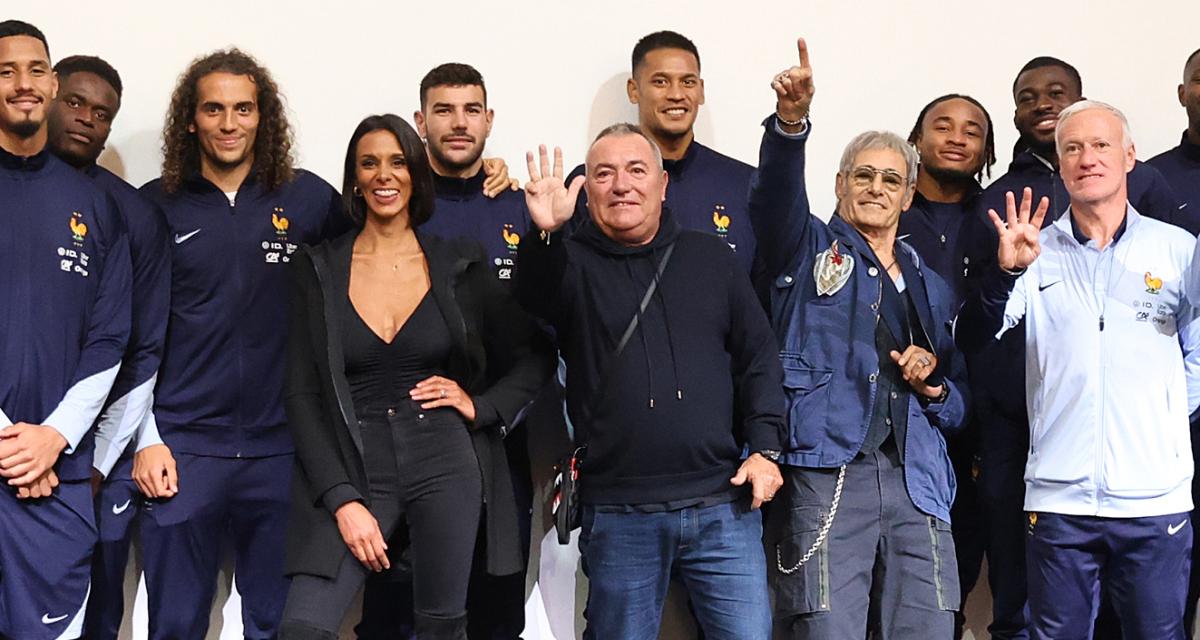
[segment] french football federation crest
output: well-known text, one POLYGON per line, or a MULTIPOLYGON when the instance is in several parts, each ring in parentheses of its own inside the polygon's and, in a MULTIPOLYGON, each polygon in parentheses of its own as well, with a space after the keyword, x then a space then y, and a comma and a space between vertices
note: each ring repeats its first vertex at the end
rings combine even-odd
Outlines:
POLYGON ((1163 286, 1163 281, 1161 278, 1155 277, 1149 272, 1145 272, 1144 277, 1144 282, 1147 287, 1145 292, 1156 295, 1159 294, 1163 286))
POLYGON ((818 295, 833 295, 843 287, 849 279, 854 267, 854 257, 839 252, 838 241, 834 240, 830 247, 816 256, 813 273, 818 295))

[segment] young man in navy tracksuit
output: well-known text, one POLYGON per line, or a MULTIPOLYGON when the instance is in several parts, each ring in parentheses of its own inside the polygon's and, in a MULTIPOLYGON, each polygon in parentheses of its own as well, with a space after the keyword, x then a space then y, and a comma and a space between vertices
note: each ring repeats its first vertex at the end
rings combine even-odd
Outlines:
MULTIPOLYGON (((753 167, 708 148, 695 140, 694 123, 705 98, 698 50, 691 40, 676 32, 660 31, 645 36, 635 45, 632 55, 632 73, 626 87, 630 102, 638 106, 639 126, 652 137, 661 150, 670 185, 664 205, 673 212, 682 228, 715 234, 725 240, 737 255, 738 263, 749 273, 753 273, 756 241, 746 211, 746 200, 753 167)), ((572 222, 572 228, 587 219, 587 196, 581 192, 572 222)), ((568 177, 582 176, 585 168, 581 164, 568 177)))
POLYGON ((1190 55, 1185 64, 1183 81, 1178 88, 1179 103, 1187 110, 1188 126, 1179 145, 1152 158, 1146 163, 1160 171, 1182 202, 1184 211, 1189 211, 1191 216, 1200 216, 1200 49, 1190 55))
MULTIPOLYGON (((919 114, 907 141, 918 150, 920 158, 915 192, 910 207, 900 216, 897 235, 915 249, 926 266, 942 277, 952 291, 951 308, 956 310, 964 297, 967 262, 967 234, 975 208, 975 200, 982 191, 979 181, 995 162, 994 131, 990 116, 980 103, 969 96, 950 94, 932 100, 919 114)), ((975 486, 976 458, 979 438, 976 420, 969 417, 963 431, 948 440, 948 448, 958 484, 951 513, 961 595, 964 601, 978 579, 987 544, 986 514, 980 507, 975 486)), ((966 619, 960 609, 956 615, 956 628, 960 630, 966 619)))
POLYGON ((235 556, 235 580, 242 601, 244 637, 269 639, 276 635, 288 584, 283 572, 284 540, 292 474, 292 446, 285 422, 282 396, 287 322, 287 264, 301 245, 336 235, 345 227, 338 193, 317 176, 292 167, 291 140, 280 95, 269 73, 249 56, 233 48, 194 60, 176 88, 166 124, 163 175, 141 189, 166 215, 172 242, 170 318, 154 406, 157 434, 142 434, 133 467, 136 481, 149 498, 140 528, 149 602, 150 638, 200 638, 206 633, 224 534, 231 533, 235 556))
MULTIPOLYGON (((506 188, 491 196, 485 184, 489 179, 482 154, 493 123, 493 112, 487 105, 486 89, 481 73, 467 64, 449 63, 437 66, 423 77, 420 87, 420 110, 413 114, 418 131, 426 140, 436 195, 435 215, 422 225, 422 232, 450 239, 464 238, 478 242, 484 249, 495 278, 509 289, 515 281, 517 248, 531 228, 523 192, 506 188)), ((481 527, 468 595, 468 637, 491 640, 518 639, 524 628, 525 572, 499 577, 486 574, 486 532, 481 527)), ((363 605, 362 621, 355 631, 361 639, 407 637, 412 627, 412 587, 406 576, 392 572, 368 578, 363 605)), ((527 514, 533 504, 526 430, 522 425, 504 437, 521 513, 527 514)), ((520 520, 522 549, 529 548, 530 518, 520 520)), ((391 541, 394 552, 408 546, 402 538, 391 541)))
POLYGON ((128 237, 111 200, 92 181, 52 155, 47 146, 47 109, 58 88, 43 34, 30 24, 11 20, 0 23, 0 229, 0 296, 4 301, 0 320, 0 442, 0 474, 8 484, 0 494, 0 636, 10 638, 78 638, 81 632, 88 594, 91 553, 97 535, 89 483, 93 461, 93 426, 117 377, 130 331, 130 272, 128 237))
POLYGON ((72 56, 59 61, 54 67, 59 79, 59 93, 50 106, 49 144, 54 154, 89 177, 113 199, 129 234, 133 302, 131 332, 124 359, 96 431, 96 446, 93 464, 93 482, 99 484, 95 501, 97 526, 100 536, 92 559, 92 588, 85 625, 86 636, 96 639, 117 637, 124 611, 124 581, 131 539, 143 497, 132 479, 133 437, 150 414, 155 378, 161 360, 167 320, 170 285, 170 259, 168 234, 162 213, 135 188, 96 163, 110 134, 112 122, 120 107, 122 84, 119 74, 107 62, 91 56, 72 56))
MULTIPOLYGON (((967 359, 972 375, 975 412, 981 421, 980 472, 977 483, 980 498, 991 519, 989 549, 989 581, 993 595, 993 622, 989 629, 995 638, 1029 638, 1024 543, 1024 469, 1029 446, 1029 430, 1025 407, 1024 360, 1024 333, 1019 327, 967 359)), ((1082 82, 1076 69, 1067 63, 1052 57, 1038 57, 1025 64, 1012 85, 1015 105, 1014 122, 1020 134, 1016 154, 1007 173, 992 183, 978 200, 978 210, 972 222, 968 288, 974 289, 995 262, 997 235, 986 215, 989 208, 1003 214, 1007 191, 1019 195, 1026 186, 1050 200, 1045 225, 1053 223, 1070 205, 1070 197, 1059 174, 1054 132, 1060 111, 1082 99, 1082 82)), ((1194 233, 1199 229, 1200 212, 1183 209, 1158 170, 1139 162, 1128 175, 1128 201, 1143 215, 1180 226, 1194 233)))
MULTIPOLYGON (((1190 55, 1185 63, 1183 81, 1178 88, 1178 95, 1181 106, 1185 108, 1188 119, 1188 126, 1179 145, 1150 159, 1147 163, 1160 171, 1176 194, 1183 202, 1183 207, 1194 215, 1200 212, 1200 49, 1190 55)), ((1200 571, 1192 571, 1184 618, 1185 627, 1189 636, 1193 633, 1197 602, 1200 597, 1200 571)), ((1193 458, 1200 458, 1200 438, 1193 437, 1193 458)), ((1200 496, 1200 480, 1193 478, 1193 502, 1200 496)), ((1193 546, 1192 567, 1197 567, 1197 546, 1193 546)), ((1200 424, 1194 421, 1192 425, 1193 435, 1200 430, 1200 424)))

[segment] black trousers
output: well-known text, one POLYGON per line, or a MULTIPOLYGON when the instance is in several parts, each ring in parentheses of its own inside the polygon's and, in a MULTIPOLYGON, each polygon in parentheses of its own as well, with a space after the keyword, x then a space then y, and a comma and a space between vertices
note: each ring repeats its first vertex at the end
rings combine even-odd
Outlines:
MULTIPOLYGON (((370 486, 370 512, 376 517, 385 540, 391 537, 401 519, 407 520, 411 545, 415 612, 420 615, 444 620, 464 616, 468 582, 482 505, 482 478, 467 428, 459 414, 451 409, 421 410, 416 403, 406 402, 401 406, 359 416, 364 442, 364 461, 370 486)), ((303 575, 293 577, 284 613, 284 620, 336 633, 351 601, 368 576, 370 570, 343 548, 345 555, 334 579, 303 575)))

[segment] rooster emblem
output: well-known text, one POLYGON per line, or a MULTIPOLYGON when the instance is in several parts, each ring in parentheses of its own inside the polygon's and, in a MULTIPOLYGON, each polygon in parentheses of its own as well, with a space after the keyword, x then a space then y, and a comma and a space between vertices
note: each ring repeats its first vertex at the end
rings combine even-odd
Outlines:
POLYGON ((517 250, 521 239, 520 235, 514 231, 511 224, 505 224, 502 229, 502 236, 507 245, 510 250, 517 250))
POLYGON ((74 211, 72 216, 69 220, 69 226, 75 241, 82 242, 86 236, 88 231, 88 227, 82 220, 82 215, 74 211))
POLYGON ((1145 272, 1144 277, 1144 281, 1147 287, 1146 292, 1152 294, 1158 295, 1163 285, 1163 279, 1155 277, 1149 272, 1145 272))
POLYGON ((283 207, 275 207, 272 213, 272 223, 276 231, 277 235, 283 236, 286 235, 289 225, 289 220, 282 215, 283 211, 283 207))
POLYGON ((714 209, 712 219, 718 234, 723 235, 727 233, 731 220, 728 215, 722 213, 725 209, 725 205, 717 204, 714 209))

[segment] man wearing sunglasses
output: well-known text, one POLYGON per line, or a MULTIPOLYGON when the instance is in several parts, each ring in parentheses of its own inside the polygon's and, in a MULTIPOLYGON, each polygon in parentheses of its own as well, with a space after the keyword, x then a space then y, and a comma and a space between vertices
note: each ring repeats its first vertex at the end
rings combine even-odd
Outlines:
POLYGON ((749 210, 760 253, 772 277, 770 295, 788 402, 788 438, 780 462, 785 485, 764 526, 769 580, 774 591, 776 638, 862 638, 865 628, 878 637, 950 637, 959 600, 958 577, 949 520, 955 485, 944 439, 963 425, 967 407, 962 358, 955 350, 948 326, 954 312, 950 287, 896 234, 900 215, 913 201, 917 178, 917 153, 905 140, 889 132, 867 131, 846 146, 836 179, 837 212, 827 225, 810 213, 804 178, 805 148, 810 129, 807 116, 814 91, 806 44, 799 40, 799 64, 773 78, 777 110, 766 120, 758 172, 750 187, 749 210))

